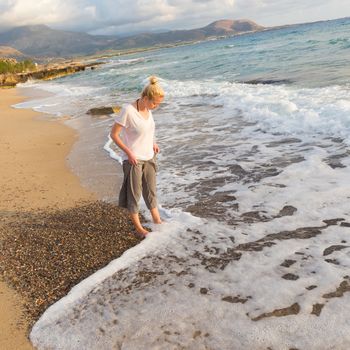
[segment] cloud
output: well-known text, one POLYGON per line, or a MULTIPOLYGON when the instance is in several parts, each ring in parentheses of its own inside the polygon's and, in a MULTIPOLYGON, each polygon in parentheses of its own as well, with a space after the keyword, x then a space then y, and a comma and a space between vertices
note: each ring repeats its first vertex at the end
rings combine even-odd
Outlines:
POLYGON ((251 18, 257 20, 260 24, 268 26, 287 24, 318 21, 343 17, 350 14, 350 1, 346 0, 291 0, 235 0, 235 11, 236 15, 246 17, 248 13, 251 18))
POLYGON ((24 0, 0 0, 0 29, 15 26, 34 24, 46 24, 54 28, 87 31, 95 33, 114 33, 130 31, 152 30, 159 28, 179 29, 190 28, 221 18, 233 9, 234 0, 223 0, 219 2, 215 0, 110 0, 39 0, 32 1, 24 0))
POLYGON ((12 0, 5 1, 1 0, 1 4, 0 25, 3 27, 10 27, 23 25, 47 23, 47 24, 56 23, 69 20, 75 10, 75 6, 72 6, 69 1, 51 0, 37 0, 33 1, 17 0, 12 0))
POLYGON ((109 6, 108 1, 100 1, 99 11, 100 9, 99 17, 106 24, 105 28, 101 27, 96 31, 101 33, 105 29, 109 31, 115 29, 124 32, 128 30, 134 31, 137 30, 150 30, 159 28, 178 29, 192 28, 197 25, 207 24, 208 21, 212 21, 222 17, 226 14, 228 9, 232 11, 234 0, 222 0, 218 6, 218 1, 212 0, 203 1, 193 0, 140 0, 136 1, 124 0, 117 1, 113 1, 113 5, 109 6))
POLYGON ((16 26, 32 24, 46 24, 54 28, 67 30, 84 31, 96 34, 112 34, 163 29, 186 29, 204 26, 215 20, 222 19, 232 19, 245 18, 254 20, 263 25, 275 25, 311 21, 350 15, 350 1, 346 0, 220 0, 36 0, 32 1, 24 0, 0 0, 0 31, 16 26))

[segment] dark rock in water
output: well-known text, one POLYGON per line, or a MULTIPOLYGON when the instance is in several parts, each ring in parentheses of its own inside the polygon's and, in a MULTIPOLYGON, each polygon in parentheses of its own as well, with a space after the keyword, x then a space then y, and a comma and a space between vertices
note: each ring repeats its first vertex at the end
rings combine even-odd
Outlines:
MULTIPOLYGON (((335 154, 334 154, 331 156, 324 159, 324 162, 328 164, 330 167, 334 169, 339 168, 343 168, 347 167, 345 165, 341 163, 341 160, 346 158, 348 157, 348 153, 346 151, 345 153, 335 154)), ((331 141, 335 142, 337 141, 333 140, 331 141)))
POLYGON ((282 278, 288 280, 295 280, 299 279, 299 276, 296 275, 291 273, 286 273, 288 274, 283 275, 282 278))
POLYGON ((86 112, 86 113, 94 116, 99 115, 107 115, 115 113, 119 113, 119 112, 121 108, 120 106, 103 106, 105 107, 100 107, 92 108, 86 112))
POLYGON ((257 221, 260 222, 266 221, 267 219, 264 215, 260 215, 260 212, 258 211, 250 211, 252 212, 247 212, 242 214, 241 217, 242 217, 244 222, 252 223, 257 221))
POLYGON ((275 167, 271 167, 263 164, 262 166, 258 166, 254 168, 253 172, 250 174, 249 175, 250 181, 256 182, 260 182, 263 179, 269 177, 273 177, 278 175, 283 171, 275 167))
POLYGON ((251 319, 254 321, 258 321, 264 318, 271 317, 281 317, 291 315, 295 315, 299 313, 300 311, 300 305, 297 303, 295 303, 290 306, 285 308, 279 309, 277 309, 271 312, 265 313, 254 318, 251 319))
POLYGON ((251 242, 238 245, 236 248, 237 251, 261 251, 266 247, 270 247, 276 244, 276 243, 269 241, 265 242, 261 241, 257 241, 255 242, 251 242))
POLYGON ((247 175, 247 171, 243 169, 240 165, 236 164, 233 164, 228 166, 228 170, 232 173, 237 176, 241 179, 242 178, 246 175, 247 175))
POLYGON ((315 285, 311 285, 305 288, 308 290, 312 290, 318 287, 315 285))
POLYGON ((201 195, 208 193, 203 191, 198 193, 197 197, 198 201, 196 203, 189 205, 185 210, 197 216, 203 217, 218 217, 222 216, 225 212, 225 207, 218 205, 221 204, 226 205, 224 204, 230 203, 230 207, 234 210, 238 210, 238 203, 231 203, 237 199, 232 193, 227 191, 223 192, 218 192, 208 197, 203 196, 203 199, 201 195))
POLYGON ((331 254, 335 251, 338 251, 348 247, 350 246, 340 245, 333 245, 329 247, 324 250, 323 255, 324 256, 330 255, 331 254))
POLYGON ((255 85, 259 84, 270 85, 289 84, 291 84, 294 82, 290 79, 269 79, 257 78, 259 79, 255 79, 247 81, 243 81, 243 83, 247 84, 251 84, 255 85))
POLYGON ((267 144, 266 143, 266 147, 277 147, 281 145, 290 144, 300 143, 301 141, 300 139, 296 138, 287 138, 276 141, 272 141, 267 144))
POLYGON ((346 168, 346 166, 339 161, 335 160, 333 160, 326 163, 333 169, 340 168, 346 168))
POLYGON ((331 292, 323 295, 322 297, 328 299, 342 297, 346 292, 350 292, 350 284, 346 277, 348 277, 349 276, 345 276, 344 279, 336 289, 334 292, 331 292))
POLYGON ((339 261, 336 259, 325 259, 326 262, 331 263, 336 265, 340 265, 339 261))
MULTIPOLYGON (((251 242, 238 245, 236 248, 237 251, 261 251, 265 247, 269 247, 277 243, 272 242, 276 240, 303 239, 308 239, 316 236, 322 233, 322 230, 329 226, 323 226, 319 227, 302 227, 297 229, 293 231, 283 231, 276 233, 269 234, 262 238, 256 241, 251 242)), ((300 255, 306 255, 302 252, 295 252, 295 254, 300 255)), ((304 257, 303 259, 308 259, 308 257, 304 257)))
MULTIPOLYGON (((270 234, 256 241, 238 245, 235 250, 242 251, 261 251, 265 247, 269 247, 277 243, 272 242, 276 240, 301 239, 308 239, 316 236, 322 233, 322 229, 329 227, 327 226, 320 227, 305 227, 299 228, 293 231, 284 231, 277 233, 270 234)), ((301 252, 297 252, 294 254, 303 255, 305 254, 301 252)))
MULTIPOLYGON (((316 236, 322 233, 322 229, 326 228, 326 226, 322 227, 302 227, 292 231, 282 231, 278 233, 270 234, 269 234, 262 239, 263 240, 271 240, 276 239, 280 240, 297 239, 308 239, 316 236)), ((303 253, 298 253, 301 254, 305 254, 303 253)))
POLYGON ((241 303, 243 304, 248 301, 248 298, 242 298, 239 296, 228 296, 224 297, 220 300, 232 303, 241 303))
POLYGON ((298 209, 292 206, 284 206, 280 211, 277 217, 287 216, 291 216, 294 215, 294 214, 297 210, 298 209))
POLYGON ((312 314, 317 315, 315 316, 319 316, 321 312, 323 307, 324 307, 324 304, 320 304, 318 303, 313 305, 313 309, 311 313, 312 314))
POLYGON ((279 266, 288 267, 289 267, 295 263, 296 263, 296 260, 288 259, 287 259, 279 266))
POLYGON ((201 265, 205 267, 209 272, 211 272, 215 273, 218 269, 223 270, 224 270, 227 265, 233 261, 237 261, 241 259, 242 253, 238 252, 234 249, 228 248, 227 251, 220 254, 216 256, 208 256, 203 254, 197 251, 191 256, 201 261, 201 265))
POLYGON ((329 226, 336 225, 339 223, 337 222, 344 221, 344 219, 342 218, 337 218, 335 219, 330 219, 324 220, 322 221, 328 225, 329 226))
POLYGON ((208 293, 208 289, 206 288, 200 288, 200 293, 203 294, 207 294, 208 293))
POLYGON ((337 137, 334 137, 330 138, 332 142, 339 143, 341 143, 345 140, 343 138, 337 137))
POLYGON ((305 161, 305 159, 303 156, 297 155, 290 155, 286 156, 276 157, 272 159, 271 158, 271 162, 276 165, 280 168, 284 168, 290 165, 298 163, 305 161))

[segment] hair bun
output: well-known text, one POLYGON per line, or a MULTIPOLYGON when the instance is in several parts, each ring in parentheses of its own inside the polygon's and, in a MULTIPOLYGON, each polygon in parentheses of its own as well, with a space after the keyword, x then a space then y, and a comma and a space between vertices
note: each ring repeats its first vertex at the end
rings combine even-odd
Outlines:
POLYGON ((159 79, 155 76, 149 76, 147 79, 149 83, 145 85, 142 91, 141 97, 145 97, 146 96, 151 100, 152 100, 156 97, 164 97, 164 92, 160 85, 159 86, 158 81, 159 79))
POLYGON ((151 85, 157 84, 158 80, 159 79, 155 76, 151 76, 150 78, 149 76, 149 81, 151 85))

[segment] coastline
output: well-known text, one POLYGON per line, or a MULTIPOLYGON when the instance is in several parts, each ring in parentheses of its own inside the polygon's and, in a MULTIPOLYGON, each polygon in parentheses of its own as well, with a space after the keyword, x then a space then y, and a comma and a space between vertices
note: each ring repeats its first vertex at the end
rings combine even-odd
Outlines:
POLYGON ((87 58, 84 63, 76 60, 71 60, 59 63, 52 63, 38 66, 37 70, 31 70, 26 72, 16 73, 0 73, 0 89, 6 89, 14 87, 19 83, 24 83, 30 80, 51 80, 55 79, 80 72, 86 70, 87 68, 94 69, 100 65, 104 62, 90 62, 87 58))
POLYGON ((59 121, 47 120, 43 114, 29 110, 12 108, 11 106, 24 100, 17 88, 1 90, 0 114, 1 122, 0 140, 2 168, 0 202, 0 241, 3 253, 0 259, 0 304, 3 311, 1 316, 0 347, 4 349, 32 349, 31 345, 27 337, 30 328, 47 307, 65 295, 75 285, 122 254, 126 250, 139 243, 140 239, 132 234, 131 226, 124 211, 114 205, 99 201, 97 196, 82 186, 78 177, 72 173, 67 164, 67 157, 78 138, 77 132, 59 121))

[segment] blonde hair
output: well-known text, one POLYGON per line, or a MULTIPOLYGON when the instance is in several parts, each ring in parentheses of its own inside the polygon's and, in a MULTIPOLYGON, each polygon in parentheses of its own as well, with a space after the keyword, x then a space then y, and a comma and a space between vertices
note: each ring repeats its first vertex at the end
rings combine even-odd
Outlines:
POLYGON ((163 89, 162 88, 158 83, 158 78, 155 76, 151 76, 148 78, 149 82, 143 89, 142 92, 141 97, 146 97, 150 100, 152 100, 157 97, 164 97, 165 94, 163 89))

